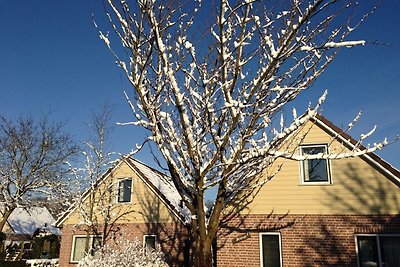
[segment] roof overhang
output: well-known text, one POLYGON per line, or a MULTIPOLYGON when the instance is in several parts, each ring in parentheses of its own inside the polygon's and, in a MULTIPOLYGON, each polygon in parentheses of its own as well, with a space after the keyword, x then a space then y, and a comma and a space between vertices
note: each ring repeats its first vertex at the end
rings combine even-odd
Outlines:
MULTIPOLYGON (((392 182, 400 188, 400 171, 384 160, 375 153, 371 152, 359 156, 364 160, 370 164, 378 171, 386 177, 392 182)), ((354 149, 358 141, 353 138, 335 125, 323 116, 318 114, 312 121, 328 134, 337 138, 346 148, 350 149, 354 149)), ((359 146, 360 150, 367 149, 363 146, 359 146)))

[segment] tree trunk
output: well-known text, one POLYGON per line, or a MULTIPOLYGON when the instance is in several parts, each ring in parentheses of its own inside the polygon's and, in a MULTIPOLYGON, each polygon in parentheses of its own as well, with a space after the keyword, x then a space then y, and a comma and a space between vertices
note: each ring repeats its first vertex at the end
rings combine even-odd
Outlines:
POLYGON ((199 240, 197 241, 194 261, 194 267, 211 267, 214 265, 213 264, 212 243, 209 238, 206 238, 206 240, 199 240))
POLYGON ((213 267, 213 260, 212 241, 214 237, 214 232, 210 232, 205 222, 205 217, 200 217, 199 215, 200 220, 196 219, 192 220, 191 229, 192 229, 191 236, 192 244, 194 245, 193 249, 192 266, 197 267, 213 267))
POLYGON ((2 215, 2 219, 0 221, 0 232, 3 232, 4 228, 5 225, 9 217, 13 211, 15 209, 9 209, 7 208, 2 215))

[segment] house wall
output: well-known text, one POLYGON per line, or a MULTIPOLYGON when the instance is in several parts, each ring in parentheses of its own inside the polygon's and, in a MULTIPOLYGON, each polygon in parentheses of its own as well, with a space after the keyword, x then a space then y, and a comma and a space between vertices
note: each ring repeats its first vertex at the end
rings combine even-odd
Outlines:
MULTIPOLYGON (((160 198, 155 195, 151 190, 125 162, 122 162, 102 183, 95 199, 95 206, 98 223, 103 223, 103 216, 101 215, 99 210, 105 207, 110 203, 112 204, 112 212, 114 218, 118 217, 118 223, 126 223, 133 222, 138 223, 161 222, 170 222, 174 221, 176 217, 165 205, 160 198), (116 203, 117 185, 117 181, 125 178, 132 178, 132 194, 130 203, 116 203), (104 190, 107 188, 111 188, 111 190, 104 190)), ((69 215, 64 224, 77 224, 83 221, 79 211, 76 210, 69 215)), ((89 201, 87 198, 84 204, 88 205, 89 201)))
MULTIPOLYGON (((171 266, 182 266, 184 259, 185 243, 187 239, 187 230, 183 226, 180 220, 167 208, 165 204, 139 177, 132 168, 128 166, 125 162, 121 162, 114 170, 102 183, 95 199, 97 220, 94 221, 98 224, 97 232, 101 233, 105 232, 106 238, 106 242, 112 242, 116 234, 123 234, 123 239, 143 239, 143 235, 157 235, 157 244, 160 244, 171 266), (116 203, 117 181, 124 178, 132 178, 132 194, 130 203, 116 203), (106 207, 111 202, 111 219, 105 231, 104 230, 104 221, 99 211, 102 208, 106 207), (104 190, 107 188, 112 188, 112 190, 104 190)), ((81 222, 83 221, 79 211, 75 210, 65 220, 62 227, 62 233, 60 253, 60 267, 77 266, 77 263, 70 263, 71 254, 73 243, 73 235, 86 235, 81 222)), ((84 203, 88 204, 88 198, 84 203)))
POLYGON ((281 234, 282 260, 282 266, 357 266, 355 234, 381 234, 400 233, 400 215, 394 215, 296 215, 274 214, 272 215, 249 215, 245 218, 238 218, 232 221, 228 227, 222 228, 218 239, 217 266, 222 267, 234 266, 239 267, 246 266, 251 267, 260 266, 260 233, 272 232, 281 234))
POLYGON ((7 233, 8 234, 13 232, 8 222, 4 225, 2 232, 7 233))
MULTIPOLYGON (((162 223, 158 224, 130 223, 122 224, 115 225, 118 227, 118 231, 111 234, 105 243, 113 243, 115 237, 119 238, 123 238, 123 240, 133 240, 137 239, 142 242, 144 235, 156 235, 156 244, 159 245, 165 256, 170 266, 183 266, 187 259, 186 248, 186 243, 188 239, 187 230, 183 227, 181 223, 162 223)), ((86 233, 82 227, 75 227, 72 225, 64 225, 62 229, 62 234, 59 261, 60 267, 76 267, 78 263, 72 263, 70 262, 73 243, 73 235, 84 235, 86 233)))
MULTIPOLYGON (((369 163, 361 158, 330 160, 332 183, 323 185, 302 185, 299 162, 290 160, 278 160, 266 171, 265 175, 273 173, 281 165, 281 169, 273 179, 263 186, 250 204, 242 209, 239 217, 222 226, 218 239, 217 266, 260 266, 260 256, 259 233, 264 232, 280 233, 281 237, 283 266, 356 266, 355 233, 400 233, 400 189, 369 163)), ((129 166, 122 164, 112 173, 110 181, 115 181, 120 178, 133 177, 133 204, 118 204, 122 207, 129 207, 133 211, 118 221, 118 226, 126 232, 139 237, 149 233, 149 227, 154 229, 153 225, 165 225, 157 228, 174 229, 176 236, 181 232, 177 227, 167 227, 175 223, 176 217, 166 208, 164 204, 133 171, 129 166)), ((345 147, 314 124, 307 124, 301 133, 291 138, 290 142, 284 145, 294 152, 298 154, 298 144, 329 144, 329 153, 349 152, 345 147)), ((69 264, 73 236, 72 227, 80 221, 79 215, 76 211, 64 223, 60 258, 61 266, 74 266, 69 264)), ((168 240, 164 243, 177 239, 175 235, 160 235, 160 240, 168 240)), ((173 242, 169 245, 181 251, 185 244, 173 242)), ((171 257, 176 254, 170 253, 171 257)))
MULTIPOLYGON (((400 234, 400 188, 392 182, 373 166, 360 157, 330 160, 331 184, 309 185, 302 184, 300 168, 300 162, 286 159, 279 159, 263 175, 268 175, 276 173, 277 167, 281 167, 280 171, 268 182, 264 185, 254 197, 253 201, 241 209, 240 216, 226 224, 219 233, 218 241, 217 266, 260 266, 260 233, 265 232, 279 233, 281 237, 282 255, 282 266, 357 266, 355 239, 355 234, 360 233, 376 234, 381 233, 391 233, 400 234)), ((298 144, 329 144, 329 153, 339 153, 350 152, 344 146, 329 135, 315 124, 309 123, 282 148, 299 154, 298 144)))
MULTIPOLYGON (((301 185, 300 162, 284 159, 277 160, 273 166, 267 170, 265 176, 276 172, 277 166, 281 166, 281 170, 261 189, 255 198, 241 213, 260 214, 268 214, 272 211, 281 214, 287 213, 292 214, 398 214, 400 210, 400 188, 393 183, 364 160, 359 157, 354 158, 344 158, 330 161, 332 184, 324 185, 301 185)), ((330 144, 328 151, 332 153, 349 152, 346 148, 337 141, 332 141, 332 137, 314 124, 309 123, 302 132, 293 138, 289 150, 293 150, 298 154, 297 143, 308 144, 330 144), (304 137, 303 133, 307 133, 304 137)))

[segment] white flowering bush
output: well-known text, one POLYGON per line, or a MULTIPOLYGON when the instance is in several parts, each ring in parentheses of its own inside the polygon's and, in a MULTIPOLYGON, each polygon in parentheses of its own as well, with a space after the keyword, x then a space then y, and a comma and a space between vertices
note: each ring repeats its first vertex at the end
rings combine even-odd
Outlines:
POLYGON ((169 266, 164 260, 164 256, 162 252, 158 249, 152 250, 145 250, 142 243, 137 240, 132 241, 128 240, 122 240, 112 244, 107 244, 94 254, 96 256, 89 255, 84 258, 78 265, 78 267, 165 267, 169 266))

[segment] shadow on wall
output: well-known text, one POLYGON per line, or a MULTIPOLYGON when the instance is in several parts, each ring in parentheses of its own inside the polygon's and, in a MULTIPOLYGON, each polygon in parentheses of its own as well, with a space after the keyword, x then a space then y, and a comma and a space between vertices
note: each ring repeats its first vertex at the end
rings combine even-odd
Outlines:
POLYGON ((354 164, 350 163, 346 165, 346 170, 340 174, 342 177, 346 177, 346 179, 340 179, 340 184, 335 186, 333 191, 327 191, 327 198, 321 201, 323 204, 340 213, 347 214, 393 214, 393 211, 400 212, 400 200, 399 191, 392 190, 395 186, 395 185, 376 171, 369 169, 364 170, 359 168, 354 164))
MULTIPOLYGON (((220 221, 220 229, 217 234, 214 250, 220 250, 227 246, 232 250, 232 245, 250 239, 258 238, 258 232, 276 232, 286 228, 291 227, 295 224, 296 220, 292 218, 289 218, 289 211, 285 214, 275 214, 275 212, 270 210, 266 211, 266 214, 260 215, 256 215, 250 214, 249 206, 257 196, 260 191, 262 186, 255 186, 248 189, 249 190, 244 190, 242 194, 235 197, 231 202, 228 209, 225 210, 220 221)), ((262 183, 265 179, 264 175, 269 176, 269 180, 271 180, 277 172, 272 175, 265 172, 253 181, 255 184, 262 183)), ((263 186, 268 186, 268 184, 264 184, 263 186)))
POLYGON ((357 260, 355 238, 355 234, 377 234, 400 233, 400 201, 398 191, 393 190, 394 186, 389 180, 383 178, 378 172, 370 173, 370 169, 363 171, 351 164, 347 164, 346 169, 341 176, 347 179, 341 179, 335 190, 327 190, 326 199, 321 200, 323 204, 330 207, 337 214, 345 214, 339 217, 332 215, 316 218, 305 217, 302 223, 303 230, 307 232, 307 224, 314 224, 318 226, 314 231, 308 231, 308 234, 304 236, 303 242, 306 246, 298 247, 295 252, 302 257, 302 261, 305 265, 310 266, 332 265, 337 266, 357 266, 357 260))
POLYGON ((249 214, 248 205, 253 200, 247 196, 233 204, 234 209, 229 212, 221 222, 221 229, 218 234, 217 249, 222 252, 218 261, 222 261, 229 254, 229 262, 236 262, 241 266, 246 266, 246 262, 240 262, 244 254, 246 261, 255 260, 247 265, 259 265, 259 232, 281 232, 282 244, 282 257, 284 265, 309 266, 357 266, 355 234, 365 234, 400 233, 400 191, 394 184, 379 173, 368 168, 360 169, 359 165, 347 164, 341 173, 336 172, 333 186, 325 186, 325 194, 324 198, 317 200, 330 211, 330 215, 308 214, 276 214, 272 211, 268 214, 249 214))
POLYGON ((214 247, 214 257, 215 266, 260 266, 260 233, 268 233, 272 232, 277 233, 292 229, 300 218, 294 217, 288 213, 284 214, 275 214, 273 210, 268 214, 250 214, 246 203, 238 201, 236 204, 237 210, 225 217, 221 223, 221 227, 217 235, 217 241, 214 247))
POLYGON ((273 211, 267 211, 270 213, 256 215, 250 213, 249 206, 257 195, 260 188, 257 188, 249 194, 244 194, 239 198, 234 201, 231 205, 232 209, 225 213, 221 221, 220 228, 217 235, 217 241, 214 247, 214 261, 225 266, 231 266, 233 262, 238 266, 258 266, 260 257, 259 252, 259 233, 264 232, 274 232, 278 233, 287 229, 291 229, 296 223, 299 218, 291 217, 288 211, 286 214, 277 214, 273 211))
POLYGON ((142 217, 145 223, 147 234, 156 236, 156 244, 159 245, 166 258, 166 261, 172 266, 189 266, 189 253, 188 232, 181 221, 173 215, 170 212, 159 198, 153 194, 147 194, 138 192, 138 198, 142 217))
POLYGON ((129 205, 118 203, 116 203, 115 174, 111 173, 109 178, 97 186, 92 197, 88 196, 90 207, 84 212, 88 213, 92 213, 92 217, 89 221, 93 222, 92 226, 87 226, 86 229, 87 233, 102 236, 103 244, 115 238, 117 234, 121 232, 121 221, 129 221, 129 219, 135 219, 138 207, 138 205, 134 203, 129 203, 129 205))

